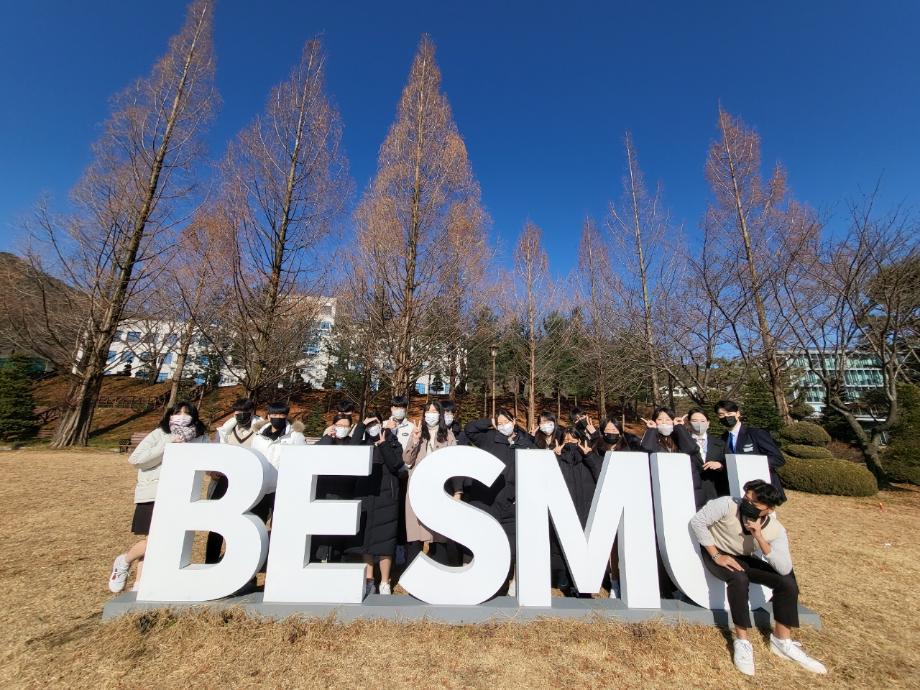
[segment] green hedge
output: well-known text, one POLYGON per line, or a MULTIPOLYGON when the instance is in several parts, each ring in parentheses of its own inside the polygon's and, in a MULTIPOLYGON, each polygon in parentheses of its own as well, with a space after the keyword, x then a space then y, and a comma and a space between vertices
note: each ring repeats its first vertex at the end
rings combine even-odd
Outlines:
POLYGON ((780 477, 787 488, 811 493, 847 496, 874 496, 878 490, 876 479, 872 473, 862 465, 839 459, 820 459, 802 460, 790 456, 786 458, 786 464, 779 469, 780 477))
POLYGON ((784 454, 792 456, 801 459, 829 459, 833 458, 831 451, 824 447, 798 444, 789 444, 783 446, 782 450, 784 454))
POLYGON ((889 480, 894 482, 909 483, 916 485, 920 485, 920 465, 897 462, 886 462, 884 468, 889 480))
POLYGON ((788 425, 779 430, 779 436, 785 443, 825 447, 831 442, 831 437, 823 427, 813 423, 803 421, 788 425))

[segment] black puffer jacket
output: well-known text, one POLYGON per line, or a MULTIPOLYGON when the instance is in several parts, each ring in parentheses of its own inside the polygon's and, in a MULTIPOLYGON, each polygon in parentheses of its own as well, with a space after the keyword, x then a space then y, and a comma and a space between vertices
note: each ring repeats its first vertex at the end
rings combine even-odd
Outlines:
POLYGON ((488 418, 469 422, 465 428, 465 433, 471 444, 497 457, 505 465, 504 469, 491 486, 487 487, 478 481, 468 480, 464 483, 464 498, 471 504, 484 510, 503 523, 514 524, 515 514, 515 452, 519 449, 531 449, 535 447, 531 438, 523 429, 516 427, 512 437, 507 437, 492 427, 492 422, 488 418))
POLYGON ((583 454, 577 444, 570 443, 564 445, 560 454, 557 459, 562 474, 583 528, 585 527, 590 510, 601 467, 602 460, 597 453, 583 454))
POLYGON ((357 542, 345 550, 349 553, 391 557, 395 552, 400 508, 400 474, 405 467, 402 457, 402 447, 395 435, 384 429, 384 442, 375 446, 376 438, 366 436, 365 427, 362 421, 356 427, 351 439, 352 445, 373 445, 372 467, 370 475, 355 478, 353 497, 361 500, 361 522, 357 542))

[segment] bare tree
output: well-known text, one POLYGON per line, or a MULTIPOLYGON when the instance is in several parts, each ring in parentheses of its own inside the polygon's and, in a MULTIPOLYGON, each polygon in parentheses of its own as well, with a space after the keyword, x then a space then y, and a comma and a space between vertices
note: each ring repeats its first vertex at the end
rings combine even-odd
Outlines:
POLYGON ((659 378, 660 360, 657 330, 666 320, 656 314, 669 290, 679 279, 668 215, 663 207, 660 188, 654 195, 649 195, 630 133, 625 134, 625 147, 627 166, 623 181, 623 196, 620 204, 610 204, 610 217, 607 225, 619 257, 631 257, 621 264, 623 270, 617 283, 620 294, 621 310, 630 316, 630 322, 641 324, 641 332, 637 334, 642 346, 635 354, 638 360, 645 364, 650 382, 652 403, 657 406, 661 401, 661 387, 659 378))
POLYGON ((232 293, 222 322, 198 323, 225 363, 238 372, 248 393, 255 394, 281 381, 302 358, 321 305, 328 272, 333 268, 328 240, 350 191, 347 163, 341 144, 342 126, 338 112, 325 93, 325 57, 318 39, 305 44, 300 60, 287 79, 272 90, 264 113, 243 130, 229 147, 221 168, 221 187, 217 203, 226 231, 223 240, 232 248, 226 272, 232 282, 232 293), (231 342, 212 330, 217 326, 234 334, 231 342))
POLYGON ((610 342, 614 320, 613 287, 614 279, 607 248, 593 219, 587 218, 584 223, 581 241, 579 247, 579 260, 578 273, 583 294, 582 299, 588 319, 586 336, 587 350, 596 383, 598 415, 606 417, 607 393, 607 380, 610 374, 607 364, 610 353, 610 342))
POLYGON ((731 294, 734 276, 721 262, 721 254, 712 247, 713 237, 706 235, 700 254, 688 251, 683 252, 682 260, 687 268, 686 280, 669 313, 671 327, 668 339, 660 344, 662 351, 661 366, 692 401, 698 405, 706 407, 723 397, 734 398, 746 379, 750 357, 737 358, 733 357, 736 340, 733 336, 732 325, 740 322, 740 313, 746 306, 741 301, 729 302, 726 296, 731 294))
POLYGON ((37 238, 44 250, 33 255, 55 256, 55 272, 86 299, 85 321, 73 346, 71 362, 73 381, 53 442, 54 447, 86 444, 105 369, 107 353, 115 331, 136 295, 145 289, 153 277, 151 259, 169 248, 167 232, 181 220, 191 188, 192 168, 201 156, 200 135, 204 125, 211 117, 217 98, 213 85, 214 64, 211 41, 213 6, 208 0, 196 0, 190 5, 183 29, 170 42, 168 52, 157 62, 150 76, 134 82, 116 98, 102 137, 93 147, 94 159, 73 193, 76 214, 60 223, 47 212, 39 212, 37 238))
POLYGON ((49 362, 54 369, 67 371, 72 365, 75 345, 83 334, 88 301, 86 295, 66 283, 37 269, 37 262, 8 253, 0 253, 0 291, 5 297, 0 303, 0 349, 12 353, 27 353, 49 362))
POLYGON ((802 209, 788 200, 784 172, 778 165, 765 185, 761 175, 760 136, 720 107, 718 124, 720 137, 711 144, 706 166, 706 172, 713 198, 707 212, 704 228, 708 241, 722 249, 721 269, 734 275, 734 295, 717 304, 730 322, 740 355, 763 365, 778 413, 786 424, 792 421, 785 395, 785 379, 776 344, 784 335, 779 332, 781 307, 772 300, 770 287, 773 278, 789 260, 782 248, 795 240, 796 232, 802 229, 802 209))
POLYGON ((352 270, 363 274, 371 304, 382 299, 383 330, 378 331, 380 358, 392 372, 391 381, 394 392, 406 393, 424 365, 436 359, 445 339, 443 330, 433 326, 444 322, 436 305, 444 295, 444 276, 451 276, 451 262, 468 260, 464 254, 452 251, 451 228, 464 227, 476 243, 483 220, 478 183, 474 179, 463 139, 457 129, 446 95, 441 91, 441 75, 435 60, 435 47, 428 36, 423 36, 411 67, 408 82, 399 101, 396 118, 379 151, 377 172, 355 214, 358 238, 353 260, 363 266, 352 270), (465 219, 459 226, 458 217, 465 219))
POLYGON ((782 315, 797 365, 810 374, 824 389, 826 406, 841 415, 855 435, 867 465, 881 483, 887 482, 881 448, 887 432, 899 422, 898 384, 907 381, 910 359, 903 343, 912 332, 920 309, 920 247, 916 222, 900 210, 883 217, 874 212, 872 196, 862 204, 851 208, 850 229, 842 240, 831 237, 821 242, 817 232, 818 223, 813 221, 814 233, 800 235, 798 242, 785 248, 796 260, 788 262, 782 275, 770 282, 778 300, 784 304, 782 315), (881 416, 849 393, 854 359, 867 358, 879 368, 881 378, 879 391, 885 403, 881 416), (863 426, 859 418, 867 414, 874 418, 869 429, 863 426))

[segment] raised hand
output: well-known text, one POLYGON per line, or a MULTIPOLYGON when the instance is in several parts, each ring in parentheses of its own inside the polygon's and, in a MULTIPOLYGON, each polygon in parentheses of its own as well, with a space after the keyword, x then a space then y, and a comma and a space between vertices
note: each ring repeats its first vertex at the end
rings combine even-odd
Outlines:
POLYGON ((656 429, 658 424, 654 421, 645 419, 640 417, 640 421, 641 421, 650 429, 656 429))

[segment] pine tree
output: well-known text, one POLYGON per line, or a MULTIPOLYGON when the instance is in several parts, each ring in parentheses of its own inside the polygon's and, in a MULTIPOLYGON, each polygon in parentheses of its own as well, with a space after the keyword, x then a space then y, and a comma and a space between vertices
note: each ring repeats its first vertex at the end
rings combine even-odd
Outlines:
POLYGON ((34 363, 31 359, 23 355, 12 355, 0 369, 0 439, 7 441, 20 441, 35 435, 40 424, 34 414, 34 400, 32 394, 32 383, 28 375, 34 363))
POLYGON ((748 379, 741 390, 741 410, 743 417, 743 422, 753 427, 764 429, 776 433, 782 425, 782 420, 777 410, 774 398, 769 384, 756 374, 752 374, 748 379))

